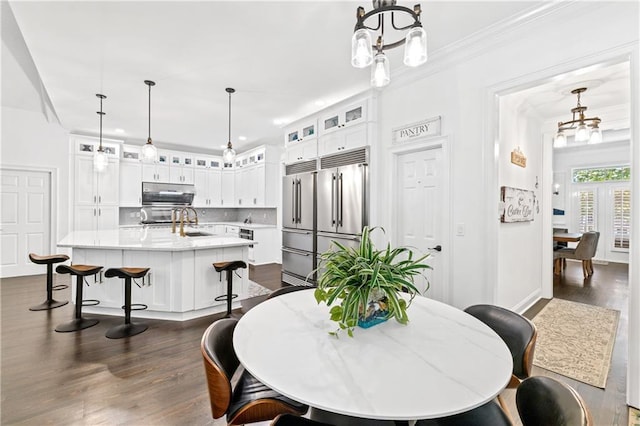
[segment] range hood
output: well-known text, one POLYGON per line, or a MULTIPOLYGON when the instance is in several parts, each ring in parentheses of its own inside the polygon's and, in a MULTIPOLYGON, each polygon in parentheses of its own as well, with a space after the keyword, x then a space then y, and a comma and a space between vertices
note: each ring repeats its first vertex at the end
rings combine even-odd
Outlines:
POLYGON ((195 193, 195 185, 162 183, 142 182, 142 206, 191 206, 195 193))

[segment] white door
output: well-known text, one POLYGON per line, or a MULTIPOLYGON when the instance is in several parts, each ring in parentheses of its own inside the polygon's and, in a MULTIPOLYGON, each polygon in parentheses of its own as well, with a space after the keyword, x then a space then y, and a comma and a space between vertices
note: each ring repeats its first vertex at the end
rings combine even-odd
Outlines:
MULTIPOLYGON (((429 283, 430 287, 425 296, 444 302, 448 302, 447 284, 443 282, 439 259, 439 251, 433 249, 438 246, 442 247, 442 187, 441 169, 442 147, 399 155, 396 180, 398 199, 397 217, 398 245, 410 247, 416 255, 431 254, 425 261, 434 269, 426 270, 425 276, 429 283)), ((427 284, 424 278, 418 276, 416 283, 419 290, 423 291, 427 284)))
POLYGON ((49 172, 2 169, 0 174, 1 178, 1 191, 0 195, 1 209, 0 226, 1 252, 0 277, 7 277, 40 274, 46 273, 46 267, 31 263, 27 256, 31 252, 42 255, 51 254, 51 213, 50 206, 51 178, 49 172))

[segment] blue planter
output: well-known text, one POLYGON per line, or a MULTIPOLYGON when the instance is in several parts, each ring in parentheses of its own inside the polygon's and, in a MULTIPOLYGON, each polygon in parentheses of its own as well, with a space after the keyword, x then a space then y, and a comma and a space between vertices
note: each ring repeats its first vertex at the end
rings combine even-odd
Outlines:
POLYGON ((358 326, 362 328, 368 328, 388 320, 389 316, 389 312, 386 308, 386 298, 378 302, 369 302, 367 312, 358 319, 358 326))

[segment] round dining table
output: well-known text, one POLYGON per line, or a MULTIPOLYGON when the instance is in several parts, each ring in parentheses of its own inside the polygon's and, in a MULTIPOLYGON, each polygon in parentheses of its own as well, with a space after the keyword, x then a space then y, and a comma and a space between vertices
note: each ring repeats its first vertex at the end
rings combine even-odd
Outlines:
POLYGON ((495 398, 508 385, 512 372, 512 355, 503 340, 485 324, 460 309, 422 296, 416 296, 407 311, 410 322, 405 326, 392 319, 367 329, 357 327, 350 338, 344 330, 336 337, 328 333, 337 330, 337 324, 329 319, 329 308, 323 303, 317 304, 312 289, 288 293, 267 300, 251 309, 239 321, 234 331, 233 344, 239 360, 246 370, 263 383, 286 396, 315 408, 333 413, 369 419, 404 421, 442 417, 470 410, 495 398))

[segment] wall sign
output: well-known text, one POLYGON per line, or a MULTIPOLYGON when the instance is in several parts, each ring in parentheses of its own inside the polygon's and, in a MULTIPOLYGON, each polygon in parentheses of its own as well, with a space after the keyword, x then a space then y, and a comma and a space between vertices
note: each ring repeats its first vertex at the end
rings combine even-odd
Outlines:
POLYGON ((526 160, 527 160, 526 156, 522 152, 518 146, 514 151, 511 152, 511 163, 512 163, 521 167, 526 168, 526 160))
POLYGON ((404 143, 409 142, 415 139, 429 137, 439 136, 441 133, 441 116, 432 118, 398 128, 397 128, 392 131, 393 139, 393 144, 404 143))
POLYGON ((534 220, 533 212, 534 214, 535 196, 533 191, 509 187, 503 186, 501 188, 501 199, 504 207, 500 219, 502 223, 532 221, 534 220))

